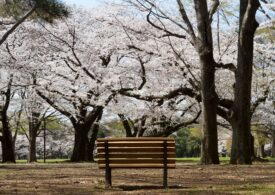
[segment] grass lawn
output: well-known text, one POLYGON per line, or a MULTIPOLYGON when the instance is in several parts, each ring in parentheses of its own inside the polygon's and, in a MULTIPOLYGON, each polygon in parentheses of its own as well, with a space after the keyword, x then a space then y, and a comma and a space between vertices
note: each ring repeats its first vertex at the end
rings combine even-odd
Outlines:
MULTIPOLYGON (((191 163, 198 164, 200 162, 200 158, 198 157, 194 157, 192 158, 176 158, 176 161, 180 163, 180 162, 185 163, 191 163)), ((69 163, 69 159, 48 159, 47 158, 46 163, 69 163)), ((231 157, 220 157, 220 160, 221 164, 229 164, 230 158, 231 157)), ((16 162, 20 164, 24 164, 27 163, 27 160, 17 160, 16 162)), ((270 162, 275 162, 275 158, 269 157, 268 158, 264 158, 266 159, 270 162)), ((38 163, 42 163, 44 162, 43 159, 38 159, 38 163)))
MULTIPOLYGON (((200 162, 200 158, 198 157, 194 157, 196 158, 176 158, 177 162, 181 162, 190 163, 198 164, 200 162)), ((220 157, 219 160, 220 158, 220 163, 223 164, 229 164, 230 158, 231 157, 220 157)), ((270 163, 275 162, 275 158, 273 157, 274 158, 270 157, 266 157, 268 158, 264 158, 270 162, 270 163)))
MULTIPOLYGON (((64 163, 69 162, 69 159, 46 159, 46 163, 64 163)), ((23 164, 27 163, 27 160, 16 160, 16 163, 23 164)), ((38 159, 38 163, 42 163, 45 161, 42 159, 38 159)))
MULTIPOLYGON (((193 158, 177 158, 175 159, 179 162, 194 163, 198 163, 200 162, 200 158, 199 157, 195 157, 193 158)), ((227 164, 225 163, 229 164, 230 158, 231 157, 220 157, 220 162, 223 164, 227 164)))
MULTIPOLYGON (((48 163, 27 164, 23 161, 15 165, 11 164, 0 164, 0 194, 55 194, 69 195, 78 194, 82 195, 87 194, 145 194, 204 194, 264 194, 275 194, 275 162, 263 163, 256 163, 252 165, 244 165, 240 166, 224 164, 220 165, 197 165, 198 158, 187 159, 182 158, 177 160, 177 165, 176 169, 169 170, 168 177, 169 189, 162 189, 162 170, 158 169, 121 169, 113 170, 113 188, 109 189, 105 189, 104 184, 104 170, 99 170, 96 163, 70 163, 63 160, 48 160, 48 163), (67 162, 65 163, 52 163, 54 162, 67 162)), ((228 162, 227 158, 221 160, 228 162)))

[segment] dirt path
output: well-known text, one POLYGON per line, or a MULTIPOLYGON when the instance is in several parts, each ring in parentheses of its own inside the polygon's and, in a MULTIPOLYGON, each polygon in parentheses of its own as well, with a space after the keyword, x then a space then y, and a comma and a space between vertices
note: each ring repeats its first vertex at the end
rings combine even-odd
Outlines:
POLYGON ((176 170, 169 170, 169 176, 168 180, 170 188, 166 190, 161 188, 162 182, 162 170, 152 170, 148 169, 132 170, 113 170, 113 189, 104 189, 104 171, 98 169, 96 164, 85 164, 60 164, 8 165, 0 165, 0 194, 54 194, 58 195, 69 194, 75 195, 94 194, 170 194, 275 194, 275 164, 263 164, 248 166, 234 166, 230 165, 206 166, 178 164, 176 170))

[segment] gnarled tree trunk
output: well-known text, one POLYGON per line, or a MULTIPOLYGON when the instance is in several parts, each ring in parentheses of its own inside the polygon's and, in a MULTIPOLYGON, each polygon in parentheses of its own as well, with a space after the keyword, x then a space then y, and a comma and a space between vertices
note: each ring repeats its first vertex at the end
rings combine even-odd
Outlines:
POLYGON ((73 162, 90 161, 92 160, 92 156, 90 153, 88 133, 89 133, 91 126, 92 125, 82 124, 76 124, 74 125, 75 133, 75 137, 73 153, 71 157, 71 161, 73 162))
POLYGON ((197 20, 198 36, 196 40, 196 48, 200 58, 201 82, 202 108, 202 131, 203 135, 201 151, 201 164, 219 164, 218 150, 217 127, 217 117, 216 119, 217 111, 217 96, 215 90, 215 62, 213 56, 213 42, 212 37, 211 22, 209 18, 208 8, 206 0, 195 0, 195 7, 197 20))
POLYGON ((234 93, 235 97, 232 112, 232 118, 233 136, 231 153, 231 157, 230 164, 252 164, 251 153, 251 147, 250 134, 251 112, 251 85, 252 79, 253 57, 253 49, 254 35, 258 25, 257 21, 255 19, 255 15, 258 8, 260 4, 259 4, 258 0, 240 0, 239 32, 238 45, 238 57, 237 68, 235 76, 235 80, 236 80, 234 93))

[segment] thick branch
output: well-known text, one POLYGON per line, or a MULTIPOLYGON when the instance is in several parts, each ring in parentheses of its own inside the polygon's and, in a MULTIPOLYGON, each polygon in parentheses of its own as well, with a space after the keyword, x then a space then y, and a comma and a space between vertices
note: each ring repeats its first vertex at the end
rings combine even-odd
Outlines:
POLYGON ((190 21, 187 15, 184 7, 181 1, 182 0, 177 0, 178 6, 179 6, 179 10, 183 20, 187 26, 187 31, 190 36, 191 36, 193 43, 197 42, 196 41, 196 37, 194 31, 194 30, 190 21))
POLYGON ((91 124, 93 124, 100 115, 102 114, 103 108, 102 106, 98 106, 94 108, 93 111, 90 112, 86 118, 86 122, 87 122, 91 124))
POLYGON ((3 113, 7 113, 8 108, 10 104, 11 94, 11 88, 13 80, 13 75, 11 75, 7 86, 7 91, 5 93, 5 102, 3 107, 2 110, 3 113))
POLYGON ((121 89, 121 90, 117 92, 122 95, 135 98, 140 100, 149 101, 153 101, 155 100, 162 101, 166 99, 171 99, 181 95, 186 95, 193 98, 197 99, 199 102, 201 98, 200 95, 194 92, 193 89, 182 87, 179 88, 174 90, 164 95, 159 96, 155 95, 143 96, 139 94, 132 93, 127 90, 121 89))
POLYGON ((233 101, 228 99, 219 99, 218 102, 219 106, 223 107, 227 109, 231 109, 233 105, 233 101))
POLYGON ((269 92, 269 86, 268 89, 265 90, 263 96, 258 98, 251 106, 251 116, 252 116, 257 108, 261 103, 265 102, 268 96, 269 92))
POLYGON ((122 114, 118 114, 118 115, 120 118, 124 128, 126 132, 126 137, 132 137, 132 132, 131 127, 126 117, 122 114))
POLYGON ((72 114, 67 111, 63 109, 57 105, 49 98, 40 91, 37 89, 36 88, 36 93, 50 105, 55 109, 65 116, 66 116, 70 119, 73 124, 77 123, 76 122, 76 120, 72 115, 72 114))
POLYGON ((237 68, 236 67, 233 63, 229 63, 225 64, 221 63, 216 63, 215 66, 216 68, 227 69, 235 73, 237 68))
POLYGON ((36 7, 34 7, 28 12, 13 25, 2 37, 0 40, 0 44, 1 46, 3 42, 15 31, 17 27, 25 21, 36 9, 36 7))
POLYGON ((164 136, 168 136, 175 132, 179 130, 180 128, 185 127, 192 124, 196 123, 197 120, 201 114, 201 109, 194 118, 188 121, 177 124, 173 126, 174 125, 169 126, 163 133, 164 136))
POLYGON ((218 7, 220 4, 219 0, 212 0, 213 2, 209 11, 209 19, 210 23, 212 23, 213 17, 213 16, 216 12, 218 8, 218 7))
POLYGON ((139 61, 141 66, 141 76, 142 82, 138 88, 138 90, 141 90, 143 88, 147 81, 146 78, 146 74, 145 65, 144 67, 145 61, 144 63, 140 56, 138 56, 139 61))
POLYGON ((195 123, 200 116, 201 114, 201 109, 194 118, 188 121, 180 123, 174 126, 173 129, 178 130, 179 128, 187 126, 191 124, 195 123))
POLYGON ((227 121, 229 121, 229 119, 228 112, 223 108, 219 106, 217 108, 217 114, 221 117, 227 121))

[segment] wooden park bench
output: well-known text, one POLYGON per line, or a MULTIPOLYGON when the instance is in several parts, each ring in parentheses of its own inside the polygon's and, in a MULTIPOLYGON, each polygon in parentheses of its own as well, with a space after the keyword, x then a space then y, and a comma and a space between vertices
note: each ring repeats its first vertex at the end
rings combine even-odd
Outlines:
POLYGON ((111 187, 112 183, 111 176, 111 170, 121 168, 125 169, 132 168, 138 169, 141 168, 159 169, 163 169, 163 187, 166 188, 168 187, 167 180, 168 168, 175 168, 175 142, 173 138, 155 137, 141 137, 139 138, 101 138, 97 139, 97 150, 98 164, 100 169, 105 169, 105 183, 106 187, 111 187))

